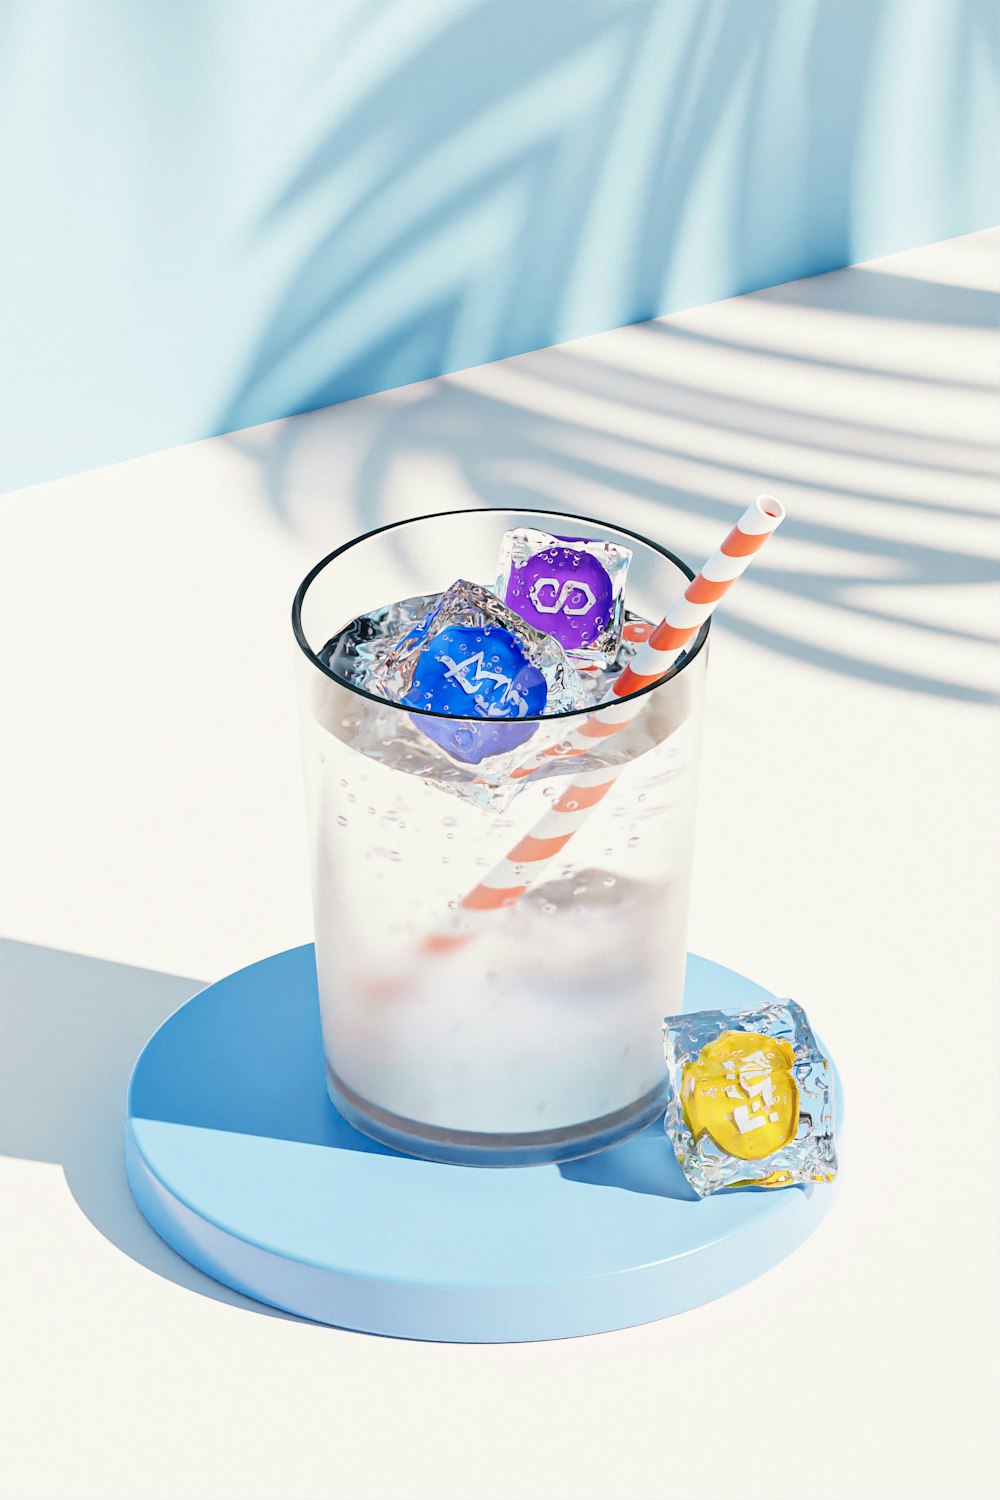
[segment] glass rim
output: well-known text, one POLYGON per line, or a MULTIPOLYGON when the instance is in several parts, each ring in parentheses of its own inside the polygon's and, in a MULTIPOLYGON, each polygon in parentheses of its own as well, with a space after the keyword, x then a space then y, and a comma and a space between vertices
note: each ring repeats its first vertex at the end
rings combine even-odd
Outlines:
MULTIPOLYGON (((357 545, 383 533, 422 522, 463 515, 487 516, 497 512, 550 517, 561 521, 580 522, 588 526, 604 526, 636 541, 670 561, 692 582, 696 575, 690 566, 669 549, 630 528, 590 517, 554 510, 498 506, 480 507, 473 506, 428 513, 385 524, 354 537, 326 555, 310 569, 296 590, 292 606, 292 627, 296 642, 311 665, 341 688, 383 707, 391 707, 408 714, 460 724, 483 724, 482 718, 453 715, 400 703, 371 692, 339 675, 324 663, 308 644, 301 620, 303 602, 312 583, 329 564, 357 545)), ((625 697, 550 714, 527 715, 516 720, 494 721, 513 723, 539 723, 559 721, 599 713, 605 708, 644 697, 676 678, 701 652, 707 640, 711 622, 710 618, 700 628, 690 649, 683 652, 675 663, 662 677, 625 697)))

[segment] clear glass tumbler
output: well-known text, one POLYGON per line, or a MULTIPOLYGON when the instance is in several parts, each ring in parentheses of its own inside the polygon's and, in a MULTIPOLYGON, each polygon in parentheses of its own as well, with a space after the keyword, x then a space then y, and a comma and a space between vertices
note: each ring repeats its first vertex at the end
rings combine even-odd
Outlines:
MULTIPOLYGON (((426 756, 419 724, 442 717, 389 703, 340 677, 319 659, 325 644, 353 619, 394 601, 445 590, 456 578, 493 582, 502 534, 517 526, 614 543, 632 549, 626 606, 655 624, 684 589, 693 572, 668 550, 620 527, 553 512, 489 509, 429 515, 364 534, 322 560, 303 581, 294 603, 319 990, 329 1093, 338 1110, 361 1131, 402 1151, 441 1161, 497 1165, 566 1160, 601 1149, 644 1127, 663 1108, 665 1085, 661 1018, 682 1009, 695 796, 708 625, 669 676, 636 696, 634 718, 622 731, 593 739, 589 753, 554 758, 522 779, 481 766, 451 766, 435 745, 426 756), (459 903, 582 776, 608 767, 614 783, 520 897, 493 911, 466 913, 459 903), (462 940, 433 945, 431 934, 457 932, 462 940)), ((534 738, 508 759, 520 767, 540 747, 578 731, 588 710, 539 718, 534 738)))

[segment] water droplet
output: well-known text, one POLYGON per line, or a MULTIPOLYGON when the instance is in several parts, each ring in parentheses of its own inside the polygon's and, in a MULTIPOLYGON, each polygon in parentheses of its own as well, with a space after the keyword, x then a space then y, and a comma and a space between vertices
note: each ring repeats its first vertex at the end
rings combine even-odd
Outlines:
POLYGON ((588 888, 585 884, 581 884, 574 887, 572 893, 575 898, 586 894, 588 888))
POLYGON ((645 802, 647 799, 646 793, 640 793, 638 796, 637 801, 641 803, 645 802))
POLYGON ((446 839, 453 840, 455 836, 453 832, 451 831, 446 833, 446 839))
POLYGON ((373 806, 369 805, 367 808, 368 815, 375 815, 377 809, 373 806))
POLYGON ((640 838, 636 835, 631 837, 626 841, 627 847, 632 848, 636 847, 640 842, 640 838))
POLYGON ((344 827, 348 826, 348 819, 342 815, 337 816, 337 822, 340 826, 344 827))
POLYGON ((356 794, 352 793, 347 793, 346 800, 349 803, 356 803, 356 794))
POLYGON ((607 888, 612 888, 616 882, 616 878, 612 875, 608 875, 603 878, 602 884, 607 888))
POLYGON ((339 784, 341 788, 346 788, 348 784, 346 779, 340 779, 339 784))
POLYGON ((552 903, 547 901, 543 901, 540 906, 541 911, 545 914, 553 914, 556 910, 556 906, 552 903))
POLYGON ((399 862, 402 857, 398 850, 393 849, 389 851, 389 859, 394 862, 399 862))

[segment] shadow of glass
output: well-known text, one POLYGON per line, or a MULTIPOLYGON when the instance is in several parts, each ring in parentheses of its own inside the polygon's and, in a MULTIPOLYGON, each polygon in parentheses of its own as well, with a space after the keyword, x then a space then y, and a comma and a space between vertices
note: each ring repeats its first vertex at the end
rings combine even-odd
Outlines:
POLYGON ((595 1155, 559 1164, 558 1169, 561 1176, 567 1180, 664 1198, 696 1202, 700 1200, 688 1184, 666 1140, 661 1127, 647 1129, 628 1140, 595 1155))
POLYGON ((291 1316, 250 1300, 196 1270, 159 1239, 133 1202, 124 1171, 124 1099, 131 1069, 142 1046, 157 1027, 202 987, 198 981, 0 938, 0 1056, 3 1060, 4 1084, 0 1094, 0 1153, 21 1159, 61 1164, 73 1199, 97 1230, 130 1258, 168 1280, 200 1294, 268 1317, 291 1316))
MULTIPOLYGON (((283 1003, 274 1004, 273 980, 263 965, 243 970, 237 983, 214 985, 212 1005, 184 1005, 202 987, 197 981, 0 938, 0 1050, 7 1078, 0 1102, 0 1154, 61 1165, 73 1199, 97 1231, 134 1261, 188 1290, 271 1318, 292 1316, 246 1297, 201 1273, 158 1238, 133 1201, 124 1171, 124 1100, 136 1057, 143 1051, 143 1064, 132 1084, 131 1113, 136 1118, 392 1157, 400 1154, 354 1130, 333 1108, 326 1097, 312 949, 307 947, 283 955, 283 1003)), ((696 1202, 660 1130, 651 1128, 610 1150, 557 1167, 565 1180, 665 1198, 696 1202)))
POLYGON ((314 956, 310 945, 281 955, 283 992, 281 1004, 274 1004, 273 966, 255 965, 213 986, 210 995, 196 1006, 183 1007, 146 1048, 131 1087, 130 1110, 133 1118, 361 1153, 396 1157, 399 1153, 352 1128, 333 1107, 326 1093, 314 956))

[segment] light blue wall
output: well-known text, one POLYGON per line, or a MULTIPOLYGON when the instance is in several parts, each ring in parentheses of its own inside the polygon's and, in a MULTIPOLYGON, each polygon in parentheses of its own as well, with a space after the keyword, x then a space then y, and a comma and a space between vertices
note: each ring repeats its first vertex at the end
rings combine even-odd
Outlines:
POLYGON ((984 226, 1000 220, 997 4, 990 0, 739 0, 735 3, 549 0, 364 0, 360 3, 119 0, 48 3, 8 0, 0 15, 0 486, 23 485, 984 226))

